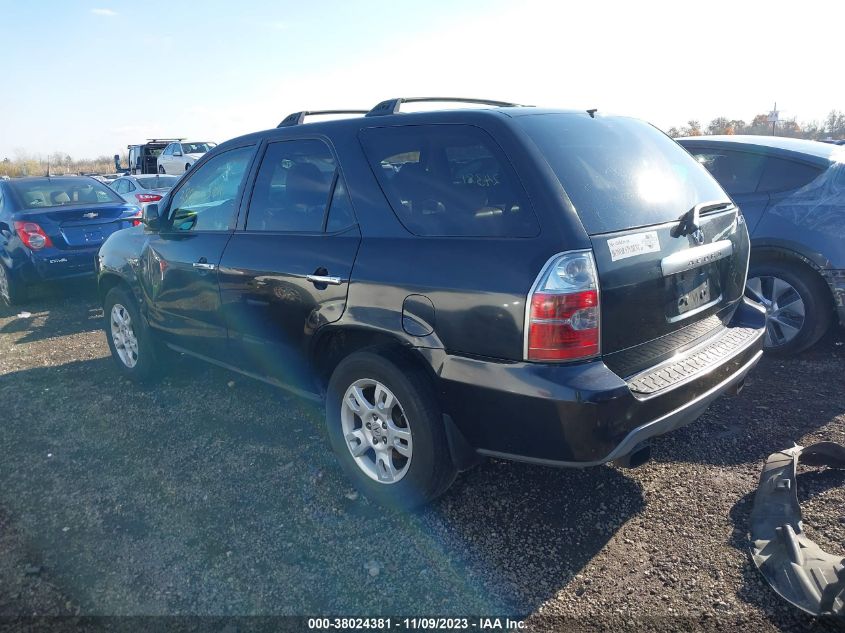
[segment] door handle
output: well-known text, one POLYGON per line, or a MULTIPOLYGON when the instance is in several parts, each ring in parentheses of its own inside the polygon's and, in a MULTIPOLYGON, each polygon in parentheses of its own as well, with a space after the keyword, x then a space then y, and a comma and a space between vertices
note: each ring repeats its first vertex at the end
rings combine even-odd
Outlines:
POLYGON ((340 285, 345 282, 342 278, 334 276, 322 275, 310 274, 306 276, 306 280, 315 284, 340 285))
POLYGON ((217 268, 216 264, 208 263, 206 258, 202 257, 200 260, 192 264, 194 268, 202 270, 207 270, 211 271, 217 268))

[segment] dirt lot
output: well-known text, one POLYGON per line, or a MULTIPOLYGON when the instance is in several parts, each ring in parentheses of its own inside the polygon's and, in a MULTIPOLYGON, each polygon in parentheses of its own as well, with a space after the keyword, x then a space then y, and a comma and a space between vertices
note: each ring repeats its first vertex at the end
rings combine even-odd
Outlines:
MULTIPOLYGON (((798 360, 764 359, 738 398, 722 399, 697 423, 656 441, 653 461, 632 472, 605 467, 582 470, 558 470, 491 461, 461 475, 451 491, 431 508, 415 515, 390 515, 352 493, 328 450, 318 413, 267 385, 179 358, 154 387, 140 388, 119 378, 109 357, 93 287, 84 283, 42 295, 23 308, 32 314, 0 313, 0 615, 59 614, 196 614, 507 615, 529 619, 537 630, 569 626, 662 629, 742 626, 747 630, 809 630, 816 622, 781 602, 762 581, 746 554, 747 519, 763 459, 774 450, 822 439, 845 440, 845 346, 838 331, 798 360)), ((810 472, 798 477, 807 532, 827 550, 840 553, 845 535, 845 476, 838 471, 810 472)))

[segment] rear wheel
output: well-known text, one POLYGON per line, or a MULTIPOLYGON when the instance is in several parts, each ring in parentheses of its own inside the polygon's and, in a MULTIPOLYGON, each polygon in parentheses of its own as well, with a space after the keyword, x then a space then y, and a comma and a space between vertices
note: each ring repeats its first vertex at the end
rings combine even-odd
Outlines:
POLYGON ((4 264, 0 263, 0 303, 10 307, 18 305, 24 302, 27 296, 26 287, 12 277, 11 273, 7 269, 4 264))
POLYGON ((745 294, 766 308, 766 329, 765 348, 767 352, 777 355, 787 356, 799 353, 816 343, 823 335, 831 324, 832 314, 828 289, 823 280, 812 271, 798 264, 771 261, 752 264, 749 271, 745 294))
POLYGON ((159 166, 158 169, 158 173, 161 174, 165 174, 166 172, 163 166, 159 166))
POLYGON ((151 377, 157 361, 156 347, 152 334, 141 317, 135 300, 125 288, 118 286, 109 291, 104 302, 104 323, 108 344, 113 357, 123 374, 134 380, 141 381, 151 377))
POLYGON ((439 407, 427 376, 413 364, 389 352, 362 351, 352 354, 340 363, 330 379, 326 403, 328 434, 335 454, 354 485, 370 498, 390 507, 411 508, 428 503, 444 492, 455 478, 456 470, 451 458, 439 407))

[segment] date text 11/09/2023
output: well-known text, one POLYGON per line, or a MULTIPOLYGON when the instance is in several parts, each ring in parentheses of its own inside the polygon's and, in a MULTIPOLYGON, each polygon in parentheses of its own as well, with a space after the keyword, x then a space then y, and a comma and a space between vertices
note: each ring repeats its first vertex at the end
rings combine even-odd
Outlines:
POLYGON ((493 631, 522 630, 525 626, 523 621, 508 618, 492 617, 479 617, 475 618, 459 617, 409 617, 405 618, 357 617, 321 618, 308 618, 307 625, 309 630, 338 630, 342 631, 365 630, 385 631, 392 630, 431 630, 435 631, 450 630, 468 630, 493 631))

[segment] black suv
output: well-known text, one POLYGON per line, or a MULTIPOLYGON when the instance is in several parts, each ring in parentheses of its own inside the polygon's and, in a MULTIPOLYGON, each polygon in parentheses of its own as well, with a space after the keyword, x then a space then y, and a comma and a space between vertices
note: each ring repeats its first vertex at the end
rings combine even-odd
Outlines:
POLYGON ((147 207, 143 226, 113 234, 99 252, 98 269, 108 343, 120 369, 130 377, 151 377, 161 355, 173 349, 325 402, 328 435, 338 459, 359 489, 385 503, 407 506, 423 503, 445 491, 458 471, 484 455, 558 466, 586 466, 612 461, 628 466, 647 458, 647 439, 695 420, 722 393, 738 390, 763 351, 764 311, 743 296, 750 244, 743 217, 707 170, 664 134, 642 121, 590 112, 546 110, 490 101, 494 108, 400 113, 397 99, 381 103, 365 116, 303 124, 305 113, 292 114, 277 128, 230 140, 205 155, 160 204, 147 207))

